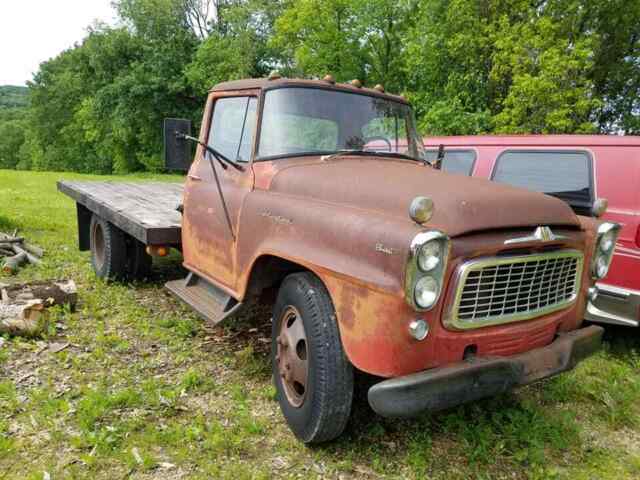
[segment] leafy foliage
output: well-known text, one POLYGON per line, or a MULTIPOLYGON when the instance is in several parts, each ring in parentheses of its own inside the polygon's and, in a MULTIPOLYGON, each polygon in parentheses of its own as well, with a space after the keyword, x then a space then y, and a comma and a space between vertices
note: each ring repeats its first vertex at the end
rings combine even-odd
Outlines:
POLYGON ((26 87, 5 85, 6 86, 0 86, 0 110, 26 107, 28 104, 28 90, 26 87))
POLYGON ((388 90, 406 95, 415 106, 420 130, 426 134, 529 133, 640 133, 640 3, 619 0, 118 0, 114 3, 120 20, 116 26, 95 25, 80 43, 43 64, 29 84, 29 96, 21 87, 0 87, 0 167, 106 173, 161 169, 161 125, 164 117, 186 117, 198 127, 207 90, 217 82, 246 77, 262 77, 275 67, 288 76, 319 77, 331 72, 339 82, 358 78, 368 85, 383 84, 388 90))

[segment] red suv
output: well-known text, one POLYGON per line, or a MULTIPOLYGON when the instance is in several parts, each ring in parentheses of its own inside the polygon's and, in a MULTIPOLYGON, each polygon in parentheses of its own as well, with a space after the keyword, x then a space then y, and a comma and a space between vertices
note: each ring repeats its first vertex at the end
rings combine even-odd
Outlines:
POLYGON ((486 136, 426 137, 424 141, 429 161, 436 161, 440 155, 442 169, 453 173, 481 177, 549 194, 567 201, 577 213, 590 216, 596 199, 607 199, 608 207, 602 218, 619 223, 622 227, 615 249, 613 261, 607 276, 597 284, 597 291, 588 307, 586 317, 592 321, 640 327, 640 188, 640 136, 556 135, 524 135, 520 136, 486 136))

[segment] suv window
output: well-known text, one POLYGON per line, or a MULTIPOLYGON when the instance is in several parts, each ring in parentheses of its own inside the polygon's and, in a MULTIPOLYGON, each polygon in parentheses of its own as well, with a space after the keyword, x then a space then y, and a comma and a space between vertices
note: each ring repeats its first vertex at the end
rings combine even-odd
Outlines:
POLYGON ((231 160, 245 162, 249 160, 255 129, 257 113, 257 99, 253 97, 231 97, 218 99, 215 103, 208 139, 208 145, 214 148, 231 160))
POLYGON ((497 160, 492 177, 495 181, 553 195, 564 200, 574 207, 590 209, 594 196, 591 169, 591 157, 587 152, 571 151, 533 151, 508 151, 501 154, 497 160))
MULTIPOLYGON (((449 150, 445 149, 441 169, 449 173, 454 173, 469 176, 471 175, 476 158, 475 150, 449 150)), ((433 163, 437 158, 438 150, 428 149, 425 156, 426 160, 433 163)))

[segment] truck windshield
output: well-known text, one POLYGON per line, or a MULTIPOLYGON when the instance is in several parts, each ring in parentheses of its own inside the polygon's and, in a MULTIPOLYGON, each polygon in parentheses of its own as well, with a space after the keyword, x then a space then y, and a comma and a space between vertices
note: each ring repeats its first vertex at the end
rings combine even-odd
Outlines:
POLYGON ((268 91, 265 98, 257 159, 265 159, 307 155, 329 154, 349 150, 401 154, 420 160, 425 157, 421 138, 416 133, 412 110, 408 105, 388 99, 361 94, 318 88, 286 87, 268 91))

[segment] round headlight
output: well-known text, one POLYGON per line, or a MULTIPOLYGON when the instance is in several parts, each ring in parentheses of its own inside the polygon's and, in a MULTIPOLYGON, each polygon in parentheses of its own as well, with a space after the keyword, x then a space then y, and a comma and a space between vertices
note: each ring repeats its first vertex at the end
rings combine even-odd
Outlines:
POLYGON ((601 255, 597 257, 596 264, 596 274, 598 278, 602 278, 605 277, 608 271, 608 264, 607 259, 605 255, 601 255))
POLYGON ((429 276, 426 276, 419 279, 416 283, 414 291, 415 301, 420 308, 428 308, 434 305, 438 296, 438 284, 435 279, 429 276))
POLYGON ((616 233, 614 231, 610 231, 602 236, 600 243, 600 248, 602 252, 609 253, 613 248, 615 244, 616 233))
POLYGON ((440 264, 442 253, 441 241, 433 240, 423 245, 420 250, 418 256, 418 264, 421 270, 425 272, 428 272, 434 269, 440 264))

